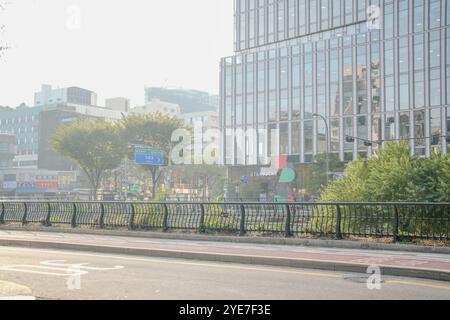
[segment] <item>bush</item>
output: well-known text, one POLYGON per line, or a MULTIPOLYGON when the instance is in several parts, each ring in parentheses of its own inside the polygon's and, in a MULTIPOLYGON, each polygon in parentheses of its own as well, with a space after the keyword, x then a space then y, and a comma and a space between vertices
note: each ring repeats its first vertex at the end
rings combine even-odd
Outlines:
MULTIPOLYGON (((386 148, 379 150, 371 159, 359 159, 354 161, 347 166, 344 177, 331 182, 328 188, 321 195, 321 202, 450 202, 450 157, 435 153, 431 158, 425 159, 410 155, 409 144, 403 143, 389 143, 386 148)), ((423 236, 442 238, 448 237, 450 232, 449 207, 416 206, 399 206, 399 234, 410 237, 423 236)), ((353 212, 350 216, 346 211, 342 209, 343 233, 380 235, 393 234, 393 209, 364 206, 358 208, 352 207, 353 212)), ((312 225, 313 230, 319 229, 319 223, 324 217, 314 217, 312 225)), ((326 214, 325 219, 335 223, 336 213, 332 211, 326 214)), ((327 233, 331 231, 330 227, 326 229, 327 233)))

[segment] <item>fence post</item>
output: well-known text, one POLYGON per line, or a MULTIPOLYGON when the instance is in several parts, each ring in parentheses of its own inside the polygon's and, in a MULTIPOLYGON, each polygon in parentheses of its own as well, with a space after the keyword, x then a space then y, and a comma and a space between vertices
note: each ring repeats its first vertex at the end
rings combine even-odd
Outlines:
POLYGON ((245 208, 244 204, 241 204, 240 207, 240 232, 239 236, 245 236, 245 208))
POLYGON ((167 232, 169 228, 168 225, 168 208, 167 203, 164 203, 164 208, 163 225, 163 232, 167 232))
POLYGON ((45 221, 45 226, 50 227, 51 225, 51 206, 49 201, 47 204, 47 213, 45 221))
POLYGON ((201 208, 200 225, 199 228, 200 233, 204 233, 205 231, 205 227, 204 223, 205 217, 205 210, 204 203, 202 203, 200 204, 201 208))
POLYGON ((292 236, 291 229, 291 212, 289 204, 286 204, 287 215, 286 220, 285 233, 285 237, 287 238, 292 236))
POLYGON ((28 207, 26 202, 24 202, 24 213, 22 219, 22 225, 26 225, 27 223, 27 219, 28 207))
POLYGON ((72 215, 71 226, 72 228, 76 228, 77 226, 77 210, 76 203, 73 203, 73 210, 72 215))
POLYGON ((135 208, 134 203, 131 203, 131 213, 129 225, 129 229, 131 230, 135 230, 136 226, 135 228, 135 208))
POLYGON ((393 238, 394 243, 397 243, 399 239, 399 215, 398 208, 395 204, 394 206, 394 218, 393 235, 394 240, 393 238))
POLYGON ((342 240, 341 224, 341 208, 338 204, 336 207, 337 208, 336 225, 336 239, 338 240, 342 240))
POLYGON ((100 224, 99 222, 100 226, 100 229, 104 229, 104 216, 105 214, 104 205, 105 204, 101 203, 101 209, 100 224))
POLYGON ((5 224, 5 205, 2 201, 2 209, 0 215, 0 224, 5 224))

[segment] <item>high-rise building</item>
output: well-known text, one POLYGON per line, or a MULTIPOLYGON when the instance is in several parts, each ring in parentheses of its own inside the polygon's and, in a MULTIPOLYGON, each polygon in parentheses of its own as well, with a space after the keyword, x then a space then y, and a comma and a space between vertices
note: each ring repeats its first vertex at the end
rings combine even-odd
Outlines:
POLYGON ((337 154, 342 161, 350 161, 362 155, 370 156, 378 146, 388 141, 407 140, 413 153, 420 156, 430 156, 436 149, 448 154, 450 126, 450 1, 440 0, 235 0, 235 55, 221 59, 221 72, 220 124, 223 134, 221 146, 223 162, 228 165, 248 165, 252 162, 251 152, 261 156, 268 150, 270 154, 290 155, 300 163, 311 162, 315 155, 326 152, 328 144, 331 152, 337 154), (244 133, 249 129, 256 129, 257 134, 235 137, 240 128, 244 133))

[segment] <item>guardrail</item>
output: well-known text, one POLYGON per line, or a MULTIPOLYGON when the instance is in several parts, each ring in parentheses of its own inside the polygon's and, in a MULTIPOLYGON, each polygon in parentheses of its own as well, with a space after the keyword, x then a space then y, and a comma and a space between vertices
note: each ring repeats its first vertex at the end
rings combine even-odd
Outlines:
POLYGON ((46 226, 68 226, 74 228, 86 226, 96 228, 127 228, 131 230, 161 230, 165 232, 172 230, 183 230, 204 233, 223 233, 242 236, 249 234, 268 236, 281 235, 287 237, 323 236, 339 239, 350 236, 363 237, 392 237, 394 241, 407 238, 450 240, 450 203, 227 203, 157 202, 153 203, 143 202, 38 202, 0 201, 0 224, 40 224, 46 226))

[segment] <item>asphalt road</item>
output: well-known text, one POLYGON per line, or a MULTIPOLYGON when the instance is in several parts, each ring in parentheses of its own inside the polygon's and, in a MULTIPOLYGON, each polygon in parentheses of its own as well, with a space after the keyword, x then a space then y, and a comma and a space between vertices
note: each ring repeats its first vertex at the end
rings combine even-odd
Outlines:
POLYGON ((0 298, 57 299, 207 299, 231 300, 266 299, 272 300, 283 299, 444 299, 450 299, 450 283, 402 278, 383 277, 380 290, 368 290, 367 285, 368 275, 318 271, 260 266, 207 262, 200 262, 188 260, 165 259, 64 251, 0 247, 0 298))

